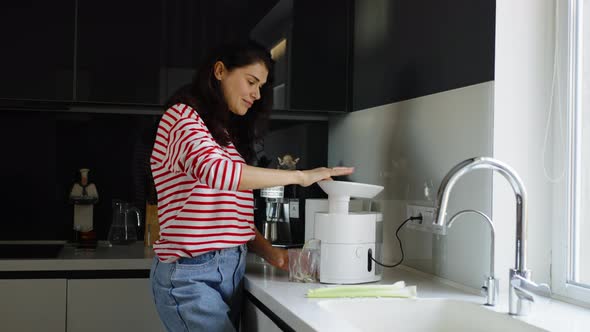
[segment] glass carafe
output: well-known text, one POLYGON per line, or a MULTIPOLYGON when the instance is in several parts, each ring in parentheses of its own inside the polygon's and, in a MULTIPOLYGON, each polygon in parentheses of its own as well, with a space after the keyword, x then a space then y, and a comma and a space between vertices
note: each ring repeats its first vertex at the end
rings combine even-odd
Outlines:
POLYGON ((107 239, 112 244, 130 244, 136 242, 138 238, 137 233, 141 223, 140 210, 132 206, 128 203, 120 200, 112 200, 112 209, 113 213, 112 220, 107 239))

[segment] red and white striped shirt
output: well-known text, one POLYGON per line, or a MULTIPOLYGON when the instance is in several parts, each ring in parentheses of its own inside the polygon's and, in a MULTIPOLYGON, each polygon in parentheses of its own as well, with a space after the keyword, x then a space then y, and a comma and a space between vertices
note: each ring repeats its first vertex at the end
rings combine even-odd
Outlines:
POLYGON ((182 257, 193 257, 209 251, 240 245, 254 238, 253 206, 254 202, 252 190, 238 190, 243 166, 245 162, 233 144, 223 147, 216 143, 202 119, 193 108, 184 104, 176 104, 167 110, 160 121, 151 158, 151 167, 158 198, 158 213, 160 228, 160 239, 154 243, 154 250, 161 262, 172 262, 182 257))

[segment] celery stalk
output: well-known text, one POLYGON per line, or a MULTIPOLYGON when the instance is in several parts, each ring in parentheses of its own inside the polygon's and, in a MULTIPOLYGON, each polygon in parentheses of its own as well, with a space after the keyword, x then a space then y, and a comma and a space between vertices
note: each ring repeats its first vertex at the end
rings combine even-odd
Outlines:
POLYGON ((310 298, 328 298, 351 297, 400 297, 402 298, 415 297, 417 293, 416 290, 416 286, 408 286, 407 288, 402 280, 391 285, 354 285, 340 286, 317 288, 308 290, 307 297, 310 298))

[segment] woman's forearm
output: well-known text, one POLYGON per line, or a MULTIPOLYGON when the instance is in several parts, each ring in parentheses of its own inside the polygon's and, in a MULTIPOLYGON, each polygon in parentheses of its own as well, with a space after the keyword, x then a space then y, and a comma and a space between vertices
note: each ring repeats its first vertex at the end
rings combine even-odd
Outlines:
POLYGON ((256 228, 255 230, 256 235, 254 239, 248 242, 248 250, 256 254, 264 259, 272 265, 283 270, 288 271, 289 262, 287 250, 279 248, 272 247, 271 243, 266 239, 263 236, 256 228))
POLYGON ((240 183, 238 190, 256 189, 265 188, 276 186, 281 186, 293 184, 302 184, 303 172, 296 170, 284 170, 263 168, 246 165, 243 165, 240 183))
POLYGON ((256 228, 255 231, 256 235, 254 239, 249 242, 248 243, 248 247, 249 251, 250 251, 265 259, 268 255, 268 253, 272 250, 272 246, 270 242, 266 239, 263 236, 256 228))

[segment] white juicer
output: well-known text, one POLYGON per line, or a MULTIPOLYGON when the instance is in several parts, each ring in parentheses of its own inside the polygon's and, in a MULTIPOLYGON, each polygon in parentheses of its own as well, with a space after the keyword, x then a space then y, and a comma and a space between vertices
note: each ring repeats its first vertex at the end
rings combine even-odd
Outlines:
POLYGON ((375 212, 349 212, 349 201, 351 197, 371 199, 383 190, 381 186, 351 182, 335 181, 322 181, 318 183, 322 190, 328 194, 328 212, 319 212, 315 214, 315 227, 314 232, 315 238, 320 240, 321 255, 320 264, 320 283, 353 284, 377 281, 381 279, 381 269, 377 270, 377 266, 370 258, 380 261, 381 249, 377 242, 381 237, 381 228, 382 214, 375 212))

